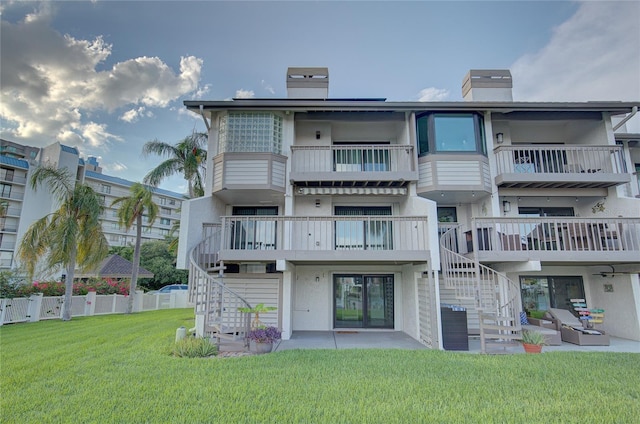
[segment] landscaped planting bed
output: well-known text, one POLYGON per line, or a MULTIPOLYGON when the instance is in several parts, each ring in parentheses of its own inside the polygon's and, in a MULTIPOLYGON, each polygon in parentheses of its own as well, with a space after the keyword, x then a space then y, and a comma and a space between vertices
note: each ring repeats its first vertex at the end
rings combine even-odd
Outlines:
POLYGON ((0 422, 12 423, 188 423, 283 422, 336 423, 483 422, 636 422, 640 414, 640 355, 620 353, 547 352, 540 355, 481 355, 465 353, 421 350, 321 350, 287 351, 245 357, 193 359, 169 356, 177 327, 193 327, 193 310, 184 309, 148 312, 131 315, 118 315, 75 318, 71 322, 51 321, 0 327, 0 422))

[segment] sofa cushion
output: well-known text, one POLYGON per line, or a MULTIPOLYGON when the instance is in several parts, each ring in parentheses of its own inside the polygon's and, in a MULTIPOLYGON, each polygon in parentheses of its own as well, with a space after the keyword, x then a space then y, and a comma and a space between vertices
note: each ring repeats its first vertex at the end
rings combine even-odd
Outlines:
POLYGON ((520 324, 523 325, 528 325, 530 324, 527 317, 526 312, 520 312, 520 324))

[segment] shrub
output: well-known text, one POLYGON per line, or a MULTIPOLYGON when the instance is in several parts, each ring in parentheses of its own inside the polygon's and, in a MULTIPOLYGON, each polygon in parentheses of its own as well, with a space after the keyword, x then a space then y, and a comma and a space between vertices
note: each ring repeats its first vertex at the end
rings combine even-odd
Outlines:
POLYGON ((217 346, 213 345, 208 339, 192 337, 191 336, 182 339, 176 342, 171 351, 171 355, 178 357, 194 358, 215 356, 217 353, 217 346))
MULTIPOLYGON (((14 286, 8 283, 3 283, 3 278, 0 274, 0 298, 27 297, 33 294, 41 293, 45 296, 63 296, 65 291, 65 283, 60 281, 35 281, 32 285, 15 283, 14 286)), ((100 278, 91 278, 85 281, 79 281, 73 284, 73 295, 85 295, 90 291, 94 291, 99 295, 107 295, 112 294, 129 295, 129 279, 116 280, 109 278, 104 279, 100 278)))
POLYGON ((273 343, 281 338, 281 333, 278 328, 271 326, 254 329, 250 331, 247 337, 251 340, 260 343, 273 343))
POLYGON ((12 298, 21 296, 20 292, 24 285, 24 281, 22 277, 21 277, 13 271, 5 270, 0 272, 0 298, 12 298))

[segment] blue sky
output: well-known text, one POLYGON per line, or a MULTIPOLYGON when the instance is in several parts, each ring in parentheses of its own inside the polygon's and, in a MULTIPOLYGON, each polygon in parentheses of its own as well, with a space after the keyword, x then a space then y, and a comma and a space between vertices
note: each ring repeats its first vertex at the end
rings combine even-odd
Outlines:
MULTIPOLYGON (((330 97, 380 97, 400 101, 460 101, 462 79, 469 69, 511 69, 514 80, 514 101, 573 101, 606 100, 640 101, 640 2, 496 1, 331 2, 327 1, 268 2, 176 1, 144 1, 40 2, 2 1, 0 91, 1 138, 41 147, 57 141, 79 148, 83 156, 98 156, 105 173, 138 182, 161 158, 140 156, 143 143, 153 139, 174 143, 195 130, 205 130, 201 118, 187 113, 181 102, 186 99, 218 100, 239 97, 286 97, 285 77, 288 66, 325 66, 330 72, 330 97)), ((164 189, 185 192, 184 181, 176 177, 161 185, 164 189)), ((628 131, 640 132, 640 121, 634 118, 628 131)))

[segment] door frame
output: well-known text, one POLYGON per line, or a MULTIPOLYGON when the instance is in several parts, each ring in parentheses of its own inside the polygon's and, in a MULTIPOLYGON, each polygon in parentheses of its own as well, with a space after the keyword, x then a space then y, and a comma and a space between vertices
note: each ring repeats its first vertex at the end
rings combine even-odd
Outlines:
POLYGON ((395 273, 350 273, 346 272, 332 274, 331 282, 332 286, 332 321, 334 329, 350 328, 373 329, 371 330, 379 329, 384 330, 395 329, 396 299, 396 277, 395 273), (337 327, 337 310, 336 287, 337 278, 342 277, 360 277, 362 281, 362 299, 360 308, 362 311, 362 326, 356 327, 337 327), (391 278, 392 288, 391 292, 393 297, 392 298, 391 325, 387 326, 372 326, 368 325, 369 320, 367 314, 367 308, 369 300, 367 290, 367 279, 372 277, 378 277, 391 278))

